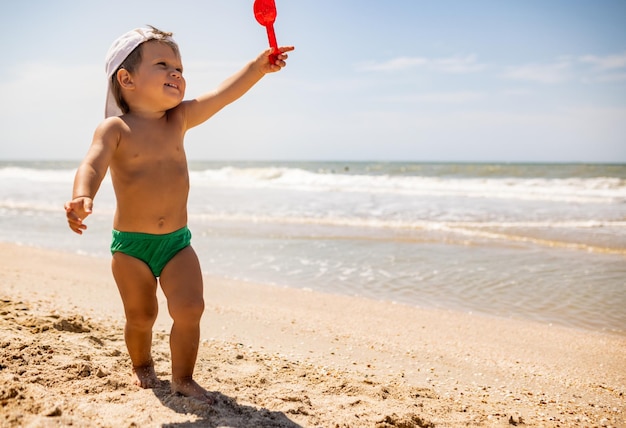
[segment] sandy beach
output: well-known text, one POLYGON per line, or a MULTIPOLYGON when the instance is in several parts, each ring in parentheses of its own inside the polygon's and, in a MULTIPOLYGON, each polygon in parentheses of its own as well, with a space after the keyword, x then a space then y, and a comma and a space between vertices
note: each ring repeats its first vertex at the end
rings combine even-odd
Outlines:
POLYGON ((202 339, 195 377, 201 384, 218 395, 218 404, 209 406, 169 393, 169 333, 170 321, 162 294, 154 338, 154 360, 163 387, 145 391, 133 385, 123 337, 123 309, 109 269, 109 260, 0 243, 0 425, 8 427, 175 427, 454 427, 459 426, 626 427, 626 337, 463 313, 417 308, 395 304, 236 281, 205 276, 206 309, 202 326, 202 339))

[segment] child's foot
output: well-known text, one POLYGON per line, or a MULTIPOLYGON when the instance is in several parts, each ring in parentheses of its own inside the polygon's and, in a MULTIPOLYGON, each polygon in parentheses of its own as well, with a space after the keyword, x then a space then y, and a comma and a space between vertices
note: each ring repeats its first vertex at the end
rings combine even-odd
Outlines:
POLYGON ((142 388, 146 389, 155 388, 160 386, 161 382, 158 378, 155 372, 153 362, 145 366, 141 366, 133 367, 133 372, 135 379, 135 383, 142 388))
POLYGON ((172 393, 177 393, 187 397, 195 399, 207 404, 215 404, 215 400, 210 393, 203 388, 191 378, 185 378, 176 380, 172 379, 171 385, 171 389, 172 393))

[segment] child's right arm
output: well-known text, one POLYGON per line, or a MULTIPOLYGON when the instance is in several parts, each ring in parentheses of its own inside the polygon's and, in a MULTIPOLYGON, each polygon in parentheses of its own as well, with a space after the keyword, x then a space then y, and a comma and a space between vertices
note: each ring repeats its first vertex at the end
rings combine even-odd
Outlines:
POLYGON ((267 74, 279 71, 286 66, 286 61, 288 57, 287 53, 294 50, 294 46, 284 46, 279 48, 280 53, 277 56, 275 63, 270 63, 270 58, 271 48, 264 51, 255 59, 251 61, 239 71, 220 84, 214 91, 204 94, 193 100, 185 102, 186 112, 186 129, 189 129, 202 123, 208 119, 227 105, 233 102, 241 97, 259 81, 263 77, 267 74))
POLYGON ((101 123, 95 131, 92 143, 87 154, 77 170, 74 182, 72 200, 65 203, 66 215, 70 229, 76 233, 81 234, 87 227, 82 221, 92 213, 93 200, 106 173, 119 140, 120 133, 117 124, 118 118, 110 118, 101 123))

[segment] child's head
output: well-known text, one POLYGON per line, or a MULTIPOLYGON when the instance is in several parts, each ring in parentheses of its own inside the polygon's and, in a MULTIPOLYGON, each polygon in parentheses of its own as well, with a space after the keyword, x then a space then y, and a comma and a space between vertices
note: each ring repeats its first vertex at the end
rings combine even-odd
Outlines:
POLYGON ((142 58, 142 45, 149 41, 154 41, 165 44, 171 48, 179 58, 180 54, 178 46, 172 38, 172 33, 159 30, 154 27, 150 26, 150 28, 139 28, 131 31, 121 36, 113 43, 106 56, 106 70, 108 81, 108 89, 105 112, 105 117, 115 116, 128 113, 129 107, 125 100, 123 99, 121 87, 117 79, 117 73, 120 69, 124 69, 131 73, 133 73, 141 62, 142 58))

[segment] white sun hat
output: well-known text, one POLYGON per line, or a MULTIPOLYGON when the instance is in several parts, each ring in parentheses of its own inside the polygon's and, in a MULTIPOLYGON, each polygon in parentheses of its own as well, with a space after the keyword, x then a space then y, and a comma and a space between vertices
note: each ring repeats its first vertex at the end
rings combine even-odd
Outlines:
POLYGON ((114 41, 107 53, 105 66, 108 84, 107 85, 107 92, 105 110, 105 118, 113 116, 118 116, 123 114, 115 99, 111 85, 111 80, 113 75, 131 53, 135 49, 144 42, 155 39, 160 40, 167 40, 175 43, 173 39, 169 36, 164 36, 163 33, 156 32, 151 28, 137 28, 124 34, 114 41))

